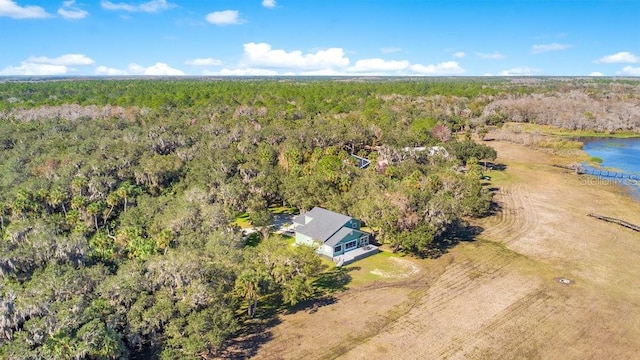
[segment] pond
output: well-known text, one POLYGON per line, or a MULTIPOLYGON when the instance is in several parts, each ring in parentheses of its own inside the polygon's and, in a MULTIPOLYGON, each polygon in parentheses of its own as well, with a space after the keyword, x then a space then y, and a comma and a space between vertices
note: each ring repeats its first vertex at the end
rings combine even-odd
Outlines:
MULTIPOLYGON (((605 169, 609 169, 629 175, 640 176, 640 138, 628 138, 624 139, 612 138, 591 138, 587 139, 579 139, 585 144, 583 149, 592 157, 598 158, 602 160, 601 166, 605 169)), ((634 180, 625 180, 619 179, 603 178, 604 181, 614 181, 633 188, 633 192, 636 197, 640 198, 640 181, 634 180)))

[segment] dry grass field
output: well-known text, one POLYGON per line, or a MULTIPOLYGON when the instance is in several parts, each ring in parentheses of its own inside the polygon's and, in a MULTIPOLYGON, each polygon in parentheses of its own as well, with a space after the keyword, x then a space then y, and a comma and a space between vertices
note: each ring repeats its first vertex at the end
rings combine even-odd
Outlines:
POLYGON ((624 190, 614 185, 575 175, 551 165, 572 163, 577 157, 554 155, 518 145, 501 142, 490 142, 499 152, 498 162, 506 165, 506 171, 493 171, 491 186, 496 188, 496 200, 502 208, 495 215, 477 222, 484 230, 475 241, 461 243, 437 260, 420 260, 383 255, 353 264, 350 273, 354 280, 347 290, 336 295, 336 301, 313 312, 303 311, 279 316, 278 324, 265 330, 268 340, 257 344, 251 356, 261 359, 638 359, 640 352, 640 233, 586 216, 590 211, 640 224, 640 203, 624 196, 624 190), (568 285, 558 279, 569 279, 568 285), (386 263, 387 269, 377 269, 386 263))

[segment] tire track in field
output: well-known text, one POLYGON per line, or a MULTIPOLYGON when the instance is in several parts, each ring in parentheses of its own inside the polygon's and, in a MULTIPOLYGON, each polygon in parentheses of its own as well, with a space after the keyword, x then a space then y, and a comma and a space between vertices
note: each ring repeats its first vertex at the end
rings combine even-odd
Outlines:
POLYGON ((485 238, 509 244, 519 240, 523 238, 537 226, 538 222, 538 218, 530 201, 527 196, 528 190, 524 188, 521 184, 514 184, 512 185, 506 185, 496 194, 495 199, 500 207, 498 213, 485 223, 485 228, 481 236, 485 238))
POLYGON ((509 255, 481 247, 476 250, 483 254, 479 256, 481 261, 462 260, 449 266, 433 285, 425 291, 419 303, 411 311, 388 326, 383 332, 382 336, 388 335, 394 337, 398 334, 403 334, 403 337, 414 338, 424 337, 425 333, 434 332, 433 325, 430 319, 442 312, 451 311, 451 303, 465 298, 478 287, 501 278, 509 272, 507 268, 512 261, 509 255))
POLYGON ((565 318, 563 310, 555 305, 558 300, 543 290, 536 290, 522 297, 495 316, 493 321, 489 322, 478 331, 470 336, 453 341, 437 356, 442 359, 455 358, 484 359, 489 358, 520 358, 527 354, 532 355, 537 351, 541 342, 545 342, 553 339, 557 332, 557 328, 551 331, 552 327, 544 325, 551 321, 557 321, 558 317, 565 318))

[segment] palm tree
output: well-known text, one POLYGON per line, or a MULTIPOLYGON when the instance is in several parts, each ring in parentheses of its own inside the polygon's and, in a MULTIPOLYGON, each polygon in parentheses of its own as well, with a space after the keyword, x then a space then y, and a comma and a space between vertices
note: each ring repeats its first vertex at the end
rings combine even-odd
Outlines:
POLYGON ((75 358, 110 359, 116 359, 124 355, 126 351, 119 334, 110 327, 105 325, 100 319, 96 318, 86 324, 78 331, 76 336, 82 340, 76 352, 80 355, 75 358))
POLYGON ((101 201, 97 202, 93 202, 88 205, 86 210, 89 215, 93 216, 95 228, 96 232, 98 229, 98 225, 97 216, 101 211, 103 207, 103 203, 101 201))
POLYGON ((74 196, 71 200, 71 205, 72 211, 69 211, 67 218, 75 225, 81 219, 86 222, 87 211, 86 208, 88 201, 86 197, 82 196, 74 196))
POLYGON ((118 333, 114 330, 109 327, 106 327, 103 332, 100 343, 101 346, 98 348, 97 355, 104 358, 112 359, 116 359, 120 357, 124 352, 125 354, 125 349, 123 344, 118 333))
POLYGON ((47 204, 55 210, 58 206, 62 206, 63 211, 66 217, 67 215, 67 211, 65 206, 65 202, 67 195, 62 189, 56 186, 50 191, 47 197, 47 204))
POLYGON ((174 236, 171 230, 169 229, 164 229, 157 235, 155 240, 156 242, 156 247, 160 250, 161 250, 166 254, 170 246, 174 236))
POLYGON ((107 205, 110 206, 109 210, 106 215, 105 214, 104 221, 105 225, 115 206, 120 202, 120 198, 116 192, 112 192, 107 196, 106 201, 107 205))
POLYGON ((22 189, 18 191, 18 192, 11 206, 12 210, 12 214, 15 216, 19 214, 25 219, 28 211, 33 209, 35 205, 33 201, 33 196, 28 190, 22 189))
POLYGON ((46 357, 54 359, 73 359, 76 346, 74 343, 74 339, 64 332, 59 332, 48 338, 43 347, 43 353, 46 357))
POLYGON ((111 257, 114 247, 114 242, 113 238, 101 231, 95 233, 89 240, 90 247, 95 251, 99 253, 101 258, 105 259, 111 257))
POLYGON ((264 290, 266 290, 267 278, 266 274, 253 269, 249 269, 242 272, 236 280, 235 290, 239 295, 247 300, 248 307, 247 311, 249 316, 253 317, 257 309, 258 300, 264 290))
POLYGON ((116 193, 119 198, 124 200, 124 212, 128 211, 127 210, 128 198, 133 195, 134 195, 135 191, 135 187, 128 181, 125 181, 120 185, 116 191, 116 193))
POLYGON ((78 176, 74 177, 71 183, 73 195, 76 196, 81 196, 83 195, 83 191, 85 187, 87 184, 87 179, 81 176, 78 176))

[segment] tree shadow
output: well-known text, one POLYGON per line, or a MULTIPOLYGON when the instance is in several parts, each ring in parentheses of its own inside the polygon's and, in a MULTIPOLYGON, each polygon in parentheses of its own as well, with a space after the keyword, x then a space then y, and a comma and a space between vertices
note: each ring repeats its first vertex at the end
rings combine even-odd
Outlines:
POLYGON ((440 257, 449 252, 449 250, 461 242, 471 242, 476 240, 477 236, 484 231, 484 227, 469 224, 465 222, 458 222, 453 230, 446 237, 440 238, 432 242, 427 250, 423 254, 424 257, 435 259, 440 257))
POLYGON ((362 268, 357 266, 341 267, 336 266, 324 272, 313 282, 316 292, 313 298, 302 302, 292 307, 285 308, 285 312, 289 314, 295 313, 301 311, 305 311, 309 313, 315 313, 321 307, 336 303, 335 293, 344 291, 348 289, 347 285, 351 282, 352 278, 349 272, 357 271, 362 268))
POLYGON ((263 237, 261 233, 257 232, 253 232, 246 236, 245 245, 249 247, 255 247, 262 241, 263 237))
POLYGON ((223 345, 217 358, 226 359, 244 359, 254 357, 257 353, 261 346, 269 341, 274 337, 270 330, 282 322, 278 316, 282 309, 280 299, 274 294, 262 297, 254 317, 248 317, 246 313, 238 314, 242 325, 239 331, 234 334, 232 338, 227 339, 223 345))
POLYGON ((287 314, 291 314, 299 312, 304 311, 310 314, 316 313, 318 309, 324 306, 333 304, 338 300, 332 295, 327 295, 305 301, 304 301, 294 306, 287 309, 286 312, 287 314))
MULTIPOLYGON (((496 215, 502 211, 502 206, 497 202, 493 199, 492 199, 489 207, 488 216, 496 215)), ((488 190, 492 191, 492 189, 495 189, 496 193, 499 189, 500 188, 491 188, 488 190)))
POLYGON ((506 164, 502 164, 489 161, 481 161, 480 164, 482 166, 488 170, 503 171, 507 170, 507 166, 506 164))
POLYGON ((334 293, 339 291, 343 291, 347 289, 347 284, 352 280, 352 276, 348 273, 361 269, 357 266, 349 267, 337 267, 337 266, 322 273, 314 282, 314 286, 320 291, 326 293, 334 293))
POLYGON ((273 336, 270 329, 281 323, 281 321, 276 315, 272 315, 267 318, 259 317, 246 320, 242 329, 232 338, 226 341, 224 348, 220 354, 218 354, 220 359, 246 359, 256 356, 258 351, 262 345, 271 340, 273 336))
POLYGON ((349 272, 360 270, 356 265, 348 267, 334 267, 322 273, 313 283, 317 291, 312 298, 290 307, 281 304, 281 299, 263 299, 254 318, 245 318, 242 329, 232 338, 226 341, 221 352, 218 356, 223 359, 244 359, 256 356, 259 349, 274 337, 270 329, 281 323, 278 314, 292 314, 303 311, 313 315, 321 307, 333 304, 338 300, 333 294, 347 289, 347 285, 351 282, 352 278, 349 272))

